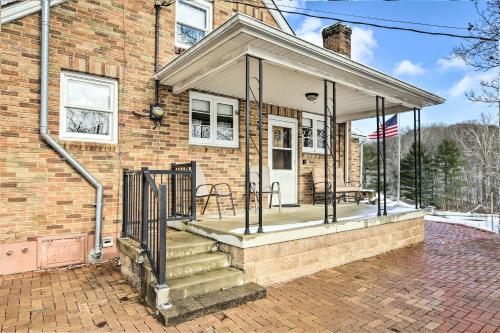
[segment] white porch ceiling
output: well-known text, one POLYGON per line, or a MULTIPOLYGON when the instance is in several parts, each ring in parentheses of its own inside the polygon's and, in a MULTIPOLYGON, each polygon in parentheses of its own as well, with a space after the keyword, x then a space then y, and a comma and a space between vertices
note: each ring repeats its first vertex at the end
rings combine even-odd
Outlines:
MULTIPOLYGON (((375 95, 385 97, 386 114, 390 114, 442 103, 442 98, 355 62, 345 57, 319 47, 266 25, 259 21, 242 14, 237 14, 232 18, 200 42, 158 71, 154 76, 162 84, 172 86, 174 94, 191 89, 196 89, 245 99, 245 55, 248 54, 263 59, 263 74, 264 102, 319 114, 323 112, 324 79, 337 82, 337 110, 338 122, 373 117, 375 113, 375 95), (308 101, 304 95, 310 91, 320 94, 315 102, 308 101)), ((258 64, 256 59, 252 58, 251 77, 258 77, 258 64)), ((257 96, 258 84, 253 78, 250 85, 257 96)), ((328 92, 331 97, 331 87, 328 92)))

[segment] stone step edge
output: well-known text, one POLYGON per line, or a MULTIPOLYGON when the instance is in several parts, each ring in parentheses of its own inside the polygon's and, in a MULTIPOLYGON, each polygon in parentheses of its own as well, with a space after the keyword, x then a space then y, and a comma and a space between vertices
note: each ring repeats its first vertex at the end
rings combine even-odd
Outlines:
POLYGON ((158 319, 166 326, 175 325, 213 313, 260 299, 266 297, 266 289, 255 283, 247 283, 242 285, 201 295, 175 301, 169 309, 158 308, 158 319))

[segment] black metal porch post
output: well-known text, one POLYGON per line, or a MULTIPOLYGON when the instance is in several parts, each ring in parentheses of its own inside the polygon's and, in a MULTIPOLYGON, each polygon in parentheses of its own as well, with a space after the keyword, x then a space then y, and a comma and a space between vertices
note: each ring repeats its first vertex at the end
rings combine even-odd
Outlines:
MULTIPOLYGON (((332 200, 333 206, 333 216, 332 221, 333 223, 337 222, 337 217, 336 202, 337 204, 336 195, 337 195, 336 186, 337 169, 336 160, 336 156, 337 148, 336 150, 337 141, 337 137, 336 114, 337 111, 336 106, 336 82, 332 82, 332 99, 333 103, 332 108, 332 124, 333 140, 332 144, 333 148, 332 147, 333 152, 332 156, 333 160, 333 192, 332 196, 333 196, 332 200)), ((344 160, 346 158, 344 155, 344 160)), ((325 148, 326 150, 326 145, 325 148)))
MULTIPOLYGON (((328 163, 327 159, 328 159, 327 145, 328 141, 325 137, 324 150, 324 222, 325 224, 329 223, 328 214, 328 185, 328 163)), ((328 132, 327 118, 328 102, 328 89, 327 84, 328 86, 327 80, 324 80, 324 124, 325 136, 326 136, 328 132)), ((331 199, 334 200, 334 198, 331 199)))
POLYGON ((379 115, 379 96, 376 96, 376 114, 377 130, 376 128, 377 134, 377 207, 378 205, 377 215, 379 216, 381 215, 381 211, 380 190, 380 136, 379 115))
POLYGON ((246 55, 246 71, 245 86, 246 90, 245 94, 246 98, 245 123, 245 234, 250 234, 250 218, 249 214, 250 206, 250 165, 249 167, 250 159, 249 155, 250 139, 250 132, 249 128, 250 120, 249 121, 250 115, 250 59, 248 55, 246 55))
POLYGON ((263 162, 262 159, 262 143, 263 139, 262 134, 263 102, 263 76, 262 59, 258 59, 259 69, 259 118, 258 120, 259 124, 258 128, 259 142, 258 155, 259 161, 259 189, 258 198, 259 202, 258 221, 259 222, 258 233, 263 233, 263 223, 262 218, 263 220, 262 189, 263 162))
POLYGON ((419 207, 422 208, 422 164, 421 157, 422 159, 421 144, 421 111, 419 107, 418 112, 418 164, 419 164, 418 168, 419 176, 418 174, 419 180, 419 187, 418 185, 419 191, 419 207))
POLYGON ((384 210, 383 215, 387 215, 386 199, 387 195, 386 189, 387 185, 386 178, 386 137, 385 116, 385 98, 381 96, 382 108, 382 118, 383 138, 382 136, 383 144, 383 182, 384 204, 384 210))
POLYGON ((415 208, 418 209, 418 180, 417 159, 417 118, 416 120, 417 114, 417 110, 415 107, 413 110, 413 118, 414 122, 413 126, 414 142, 414 183, 415 189, 414 187, 415 201, 415 208))

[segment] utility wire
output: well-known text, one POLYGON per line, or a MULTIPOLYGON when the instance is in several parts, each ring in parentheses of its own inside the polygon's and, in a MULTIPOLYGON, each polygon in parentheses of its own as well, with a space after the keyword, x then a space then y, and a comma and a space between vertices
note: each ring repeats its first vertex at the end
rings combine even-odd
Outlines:
MULTIPOLYGON (((410 28, 394 26, 390 26, 379 24, 367 22, 346 20, 334 17, 317 15, 302 12, 298 12, 278 9, 276 9, 283 13, 292 14, 315 18, 331 20, 358 25, 362 25, 392 30, 396 30, 413 32, 423 34, 439 36, 444 36, 456 38, 471 39, 481 40, 486 41, 493 41, 497 43, 498 39, 471 35, 461 35, 443 32, 434 32, 410 28)), ((224 0, 224 1, 235 4, 239 4, 261 9, 269 9, 267 6, 251 4, 252 3, 243 2, 232 0, 224 0)))
POLYGON ((290 6, 291 5, 280 4, 279 7, 283 7, 291 9, 303 10, 305 11, 322 13, 338 15, 350 17, 369 19, 373 20, 390 22, 417 25, 442 28, 462 30, 475 30, 471 27, 458 27, 454 26, 442 25, 428 23, 424 23, 412 21, 397 20, 393 19, 366 16, 350 14, 321 10, 290 6))

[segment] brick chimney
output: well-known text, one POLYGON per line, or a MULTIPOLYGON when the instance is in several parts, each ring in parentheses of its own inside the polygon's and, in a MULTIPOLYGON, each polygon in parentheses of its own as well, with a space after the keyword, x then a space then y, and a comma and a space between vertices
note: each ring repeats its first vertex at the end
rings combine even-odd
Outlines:
POLYGON ((338 22, 322 30, 323 46, 325 48, 346 56, 350 58, 351 56, 351 39, 352 29, 342 23, 338 22))

